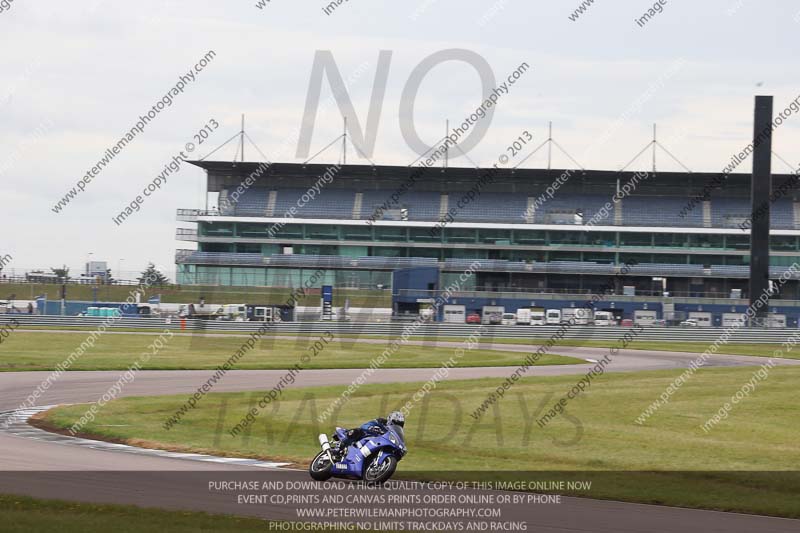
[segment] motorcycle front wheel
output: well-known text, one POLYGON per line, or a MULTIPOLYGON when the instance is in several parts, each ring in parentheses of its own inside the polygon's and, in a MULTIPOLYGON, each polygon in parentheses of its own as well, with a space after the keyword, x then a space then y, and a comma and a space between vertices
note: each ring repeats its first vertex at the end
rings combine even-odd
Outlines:
POLYGON ((397 465, 397 459, 393 456, 390 455, 385 457, 381 463, 377 463, 378 455, 376 454, 371 458, 370 462, 366 465, 363 476, 364 481, 371 483, 382 483, 388 480, 394 473, 397 465))
POLYGON ((327 452, 321 451, 314 459, 309 467, 309 474, 314 480, 321 481, 325 481, 332 477, 332 471, 333 465, 330 461, 327 452))

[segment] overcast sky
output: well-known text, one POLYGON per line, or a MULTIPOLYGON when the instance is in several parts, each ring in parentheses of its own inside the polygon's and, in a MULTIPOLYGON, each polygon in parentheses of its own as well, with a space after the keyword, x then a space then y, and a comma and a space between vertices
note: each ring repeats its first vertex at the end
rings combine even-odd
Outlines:
MULTIPOLYGON (((800 4, 787 0, 669 0, 661 13, 641 27, 634 21, 646 11, 648 1, 597 0, 574 22, 569 17, 580 1, 466 0, 349 0, 327 15, 322 11, 327 2, 312 0, 272 0, 259 10, 257 0, 117 1, 13 0, 0 14, 0 173, 0 254, 14 257, 6 271, 67 265, 80 272, 87 257, 107 261, 112 269, 141 270, 149 260, 164 266, 173 277, 175 249, 193 246, 175 240, 176 219, 175 209, 203 207, 203 171, 187 164, 119 228, 111 221, 212 118, 221 125, 192 156, 202 156, 238 131, 241 112, 246 114, 248 133, 272 161, 297 162, 294 145, 287 150, 283 140, 300 126, 316 50, 330 50, 344 78, 356 75, 349 91, 363 129, 380 50, 393 51, 373 160, 378 164, 410 164, 417 156, 400 135, 399 98, 413 69, 430 54, 452 48, 471 50, 486 59, 499 83, 523 61, 532 67, 497 105, 488 133, 468 157, 489 166, 524 129, 533 133, 535 145, 547 138, 547 121, 554 121, 554 138, 588 169, 620 169, 650 141, 653 122, 658 124, 660 139, 692 171, 720 171, 751 137, 754 94, 774 94, 777 111, 800 95, 796 57, 800 4), (60 198, 210 49, 217 53, 212 62, 59 214, 51 210, 60 198)), ((478 74, 466 63, 448 62, 435 67, 422 83, 415 105, 415 124, 421 138, 432 144, 443 135, 446 118, 455 123, 471 113, 482 99, 478 74)), ((800 116, 793 116, 775 133, 774 150, 794 165, 800 163, 800 116)), ((311 145, 313 153, 341 133, 341 114, 334 104, 319 114, 311 145)), ((233 147, 218 152, 212 159, 232 160, 233 147)), ((316 161, 338 162, 339 152, 334 149, 316 161)), ((524 167, 544 166, 544 157, 532 157, 524 167)), ((662 155, 660 169, 679 170, 662 155)), ((556 153, 554 166, 569 167, 568 161, 556 153)), ((330 86, 323 82, 322 101, 330 96, 330 86)), ((775 171, 787 171, 781 162, 774 161, 775 171)), ((246 159, 259 159, 249 146, 246 159)), ((451 165, 469 165, 462 157, 451 165)))

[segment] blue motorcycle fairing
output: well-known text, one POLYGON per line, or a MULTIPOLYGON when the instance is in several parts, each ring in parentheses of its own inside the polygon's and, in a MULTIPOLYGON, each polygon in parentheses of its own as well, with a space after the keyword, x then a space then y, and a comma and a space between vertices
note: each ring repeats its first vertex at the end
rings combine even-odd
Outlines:
MULTIPOLYGON (((362 478, 366 463, 365 459, 377 452, 379 456, 377 460, 382 461, 389 455, 394 455, 399 461, 406 453, 404 442, 398 433, 389 428, 387 432, 379 436, 366 436, 350 446, 345 457, 340 461, 333 464, 332 473, 333 477, 353 477, 362 478), (393 436, 396 442, 391 441, 393 436)), ((336 434, 342 441, 346 436, 346 431, 341 428, 336 428, 336 434)))

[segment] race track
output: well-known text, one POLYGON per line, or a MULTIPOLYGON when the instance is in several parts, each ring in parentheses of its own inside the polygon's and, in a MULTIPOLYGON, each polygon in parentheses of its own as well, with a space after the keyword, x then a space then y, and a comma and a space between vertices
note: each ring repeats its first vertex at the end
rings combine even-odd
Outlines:
MULTIPOLYGON (((76 445, 67 438, 35 430, 14 436, 10 428, 0 432, 0 471, 0 492, 94 502, 135 504, 143 506, 248 515, 274 519, 296 520, 295 506, 276 504, 243 506, 209 491, 204 482, 209 476, 253 474, 278 479, 307 481, 309 475, 304 471, 200 461, 123 452, 111 446, 76 445)), ((774 532, 800 531, 800 521, 756 516, 565 497, 560 504, 511 509, 509 515, 528 522, 528 532, 671 532, 675 531, 774 532)), ((121 372, 70 372, 62 376, 39 401, 40 405, 93 402, 117 380, 121 372)), ((191 393, 209 375, 209 371, 143 371, 122 392, 121 396, 162 395, 191 393)), ((628 350, 618 354, 607 370, 615 372, 685 368, 698 354, 636 351, 628 350)), ((0 373, 0 412, 13 411, 49 373, 45 372, 0 373)), ((268 389, 286 372, 277 371, 232 371, 215 387, 215 392, 268 389)), ((358 369, 341 370, 303 370, 292 387, 348 384, 362 372, 358 369)), ((427 381, 435 369, 423 369, 380 369, 370 378, 371 383, 427 381)), ((449 380, 508 376, 514 367, 494 368, 457 368, 450 371, 449 380)), ((705 366, 752 366, 764 364, 765 358, 738 356, 712 356, 705 366)), ((605 348, 559 347, 555 353, 588 359, 600 359, 609 351, 605 348)), ((582 374, 593 365, 536 367, 532 375, 582 374)), ((497 344, 494 349, 528 352, 532 347, 497 344)), ((776 360, 779 364, 798 365, 800 361, 776 360)), ((458 347, 461 343, 440 342, 435 345, 458 347)))

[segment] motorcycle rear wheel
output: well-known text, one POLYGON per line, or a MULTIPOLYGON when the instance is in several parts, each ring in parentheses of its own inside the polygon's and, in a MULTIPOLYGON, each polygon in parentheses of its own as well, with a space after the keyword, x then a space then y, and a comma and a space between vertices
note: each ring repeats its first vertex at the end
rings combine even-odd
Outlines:
POLYGON ((321 451, 314 459, 309 467, 309 474, 314 480, 321 481, 325 481, 332 477, 332 473, 333 465, 330 461, 327 452, 321 451))
POLYGON ((394 473, 397 465, 397 459, 393 456, 390 455, 384 458, 384 461, 379 465, 375 465, 378 455, 374 455, 365 467, 363 476, 363 480, 369 483, 382 483, 388 480, 394 473))

